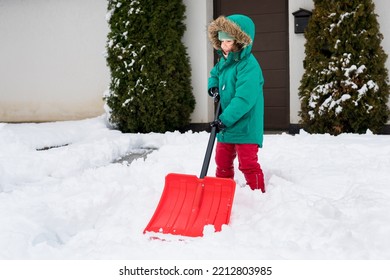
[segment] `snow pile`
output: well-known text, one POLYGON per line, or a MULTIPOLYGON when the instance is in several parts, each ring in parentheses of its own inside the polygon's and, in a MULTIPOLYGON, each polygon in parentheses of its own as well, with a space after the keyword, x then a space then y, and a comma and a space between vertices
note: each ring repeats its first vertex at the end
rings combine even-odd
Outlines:
MULTIPOLYGON (((263 149, 258 153, 266 178, 267 193, 253 192, 246 185, 242 174, 237 170, 236 176, 237 186, 230 224, 223 227, 223 231, 215 234, 211 226, 205 227, 203 238, 186 238, 175 236, 166 236, 167 241, 151 240, 149 234, 142 234, 156 207, 164 186, 165 175, 169 173, 199 174, 208 140, 208 133, 122 134, 117 131, 108 129, 103 117, 79 121, 37 124, 0 124, 0 259, 390 259, 390 140, 389 136, 343 134, 336 137, 328 135, 309 135, 303 131, 298 135, 266 135, 263 149), (118 159, 142 151, 153 151, 147 155, 131 162, 118 159)), ((212 159, 208 174, 213 177, 215 165, 212 159)))

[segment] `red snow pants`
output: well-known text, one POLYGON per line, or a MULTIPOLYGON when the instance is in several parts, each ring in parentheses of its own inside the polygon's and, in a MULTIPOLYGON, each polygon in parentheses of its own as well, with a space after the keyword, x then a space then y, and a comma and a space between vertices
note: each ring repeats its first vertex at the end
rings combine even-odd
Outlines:
POLYGON ((234 178, 234 160, 238 155, 239 169, 244 174, 246 181, 247 185, 253 190, 260 189, 264 194, 265 190, 264 177, 263 172, 259 163, 257 154, 258 152, 258 144, 237 144, 223 143, 217 142, 215 159, 217 167, 216 170, 216 177, 227 178, 234 178))

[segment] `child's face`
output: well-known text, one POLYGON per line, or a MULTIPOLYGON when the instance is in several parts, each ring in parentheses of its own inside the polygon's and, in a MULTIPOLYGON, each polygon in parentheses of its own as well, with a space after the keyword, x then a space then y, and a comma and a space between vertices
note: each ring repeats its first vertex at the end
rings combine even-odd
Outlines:
POLYGON ((234 40, 224 40, 222 41, 221 42, 221 47, 223 51, 226 55, 230 54, 228 53, 234 51, 234 40))

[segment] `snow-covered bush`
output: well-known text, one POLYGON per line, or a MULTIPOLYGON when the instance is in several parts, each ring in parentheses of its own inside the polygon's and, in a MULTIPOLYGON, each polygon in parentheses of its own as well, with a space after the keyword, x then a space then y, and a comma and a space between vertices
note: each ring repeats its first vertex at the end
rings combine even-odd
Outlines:
POLYGON ((306 41, 305 48, 306 57, 304 61, 305 70, 299 90, 301 105, 300 117, 301 123, 306 130, 313 133, 329 133, 335 135, 345 132, 362 133, 369 129, 374 132, 379 132, 386 122, 389 116, 389 109, 387 105, 389 94, 388 74, 385 64, 387 57, 381 45, 383 37, 380 31, 372 0, 315 0, 315 7, 305 34, 306 41))
POLYGON ((111 79, 109 91, 104 98, 110 112, 110 121, 115 127, 124 132, 164 132, 182 128, 189 123, 190 116, 195 106, 195 100, 192 92, 190 66, 188 56, 182 38, 185 30, 184 19, 185 7, 181 0, 109 0, 107 18, 110 29, 107 41, 107 55, 106 60, 111 72, 111 79))

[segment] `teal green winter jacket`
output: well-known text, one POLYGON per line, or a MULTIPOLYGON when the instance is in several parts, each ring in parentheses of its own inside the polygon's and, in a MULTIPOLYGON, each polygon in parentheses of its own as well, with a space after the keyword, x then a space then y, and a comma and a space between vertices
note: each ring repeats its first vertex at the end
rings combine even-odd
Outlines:
POLYGON ((219 142, 239 144, 258 144, 261 148, 263 141, 264 119, 264 108, 263 87, 264 81, 261 68, 258 62, 252 53, 252 49, 255 33, 255 26, 253 22, 249 17, 237 14, 225 17, 221 16, 211 22, 208 28, 208 35, 210 40, 220 57, 218 62, 211 71, 208 83, 208 89, 215 87, 219 88, 220 98, 222 113, 219 120, 227 127, 218 133, 217 138, 219 142), (226 59, 222 54, 221 43, 218 39, 218 31, 223 31, 229 34, 235 38, 237 42, 243 46, 241 50, 237 52, 230 52, 226 59))

